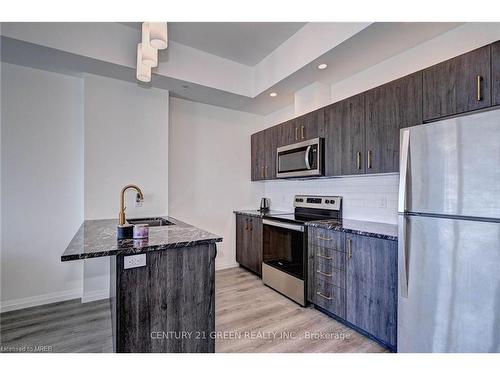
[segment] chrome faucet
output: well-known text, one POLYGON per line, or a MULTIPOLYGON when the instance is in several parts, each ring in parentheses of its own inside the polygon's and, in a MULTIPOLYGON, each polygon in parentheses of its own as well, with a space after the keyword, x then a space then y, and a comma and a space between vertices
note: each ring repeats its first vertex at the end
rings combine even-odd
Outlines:
POLYGON ((126 221, 125 212, 126 208, 124 204, 124 195, 127 189, 134 189, 137 191, 138 197, 141 201, 144 200, 144 196, 142 191, 138 186, 133 184, 130 184, 123 187, 120 194, 120 204, 119 221, 119 225, 121 226, 125 225, 126 221))

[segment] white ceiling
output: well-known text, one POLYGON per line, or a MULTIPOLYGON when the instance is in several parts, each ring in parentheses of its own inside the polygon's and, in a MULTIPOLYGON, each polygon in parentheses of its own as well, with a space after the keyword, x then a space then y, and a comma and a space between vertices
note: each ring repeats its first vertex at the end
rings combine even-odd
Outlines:
MULTIPOLYGON (((253 67, 306 24, 298 22, 168 22, 170 40, 240 63, 253 67)), ((124 23, 130 27, 140 28, 140 23, 124 23)))
MULTIPOLYGON (((244 87, 253 81, 245 81, 255 68, 235 63, 185 46, 181 43, 173 43, 163 54, 160 66, 155 69, 152 82, 147 85, 169 90, 172 96, 228 108, 265 115, 285 107, 293 103, 295 92, 315 82, 330 84, 340 82, 404 52, 410 51, 420 44, 447 33, 463 24, 459 23, 373 23, 333 46, 330 39, 321 39, 335 32, 322 33, 315 39, 320 47, 327 47, 323 53, 310 54, 311 39, 304 38, 305 32, 315 36, 329 25, 321 24, 307 24, 288 41, 298 40, 292 47, 292 53, 298 44, 302 56, 308 53, 313 59, 299 62, 295 68, 264 90, 254 95, 236 91, 234 87, 244 87), (317 70, 318 63, 327 63, 329 67, 325 70, 317 70), (280 94, 275 99, 268 96, 272 90, 280 94), (213 78, 207 82, 206 77, 213 78)), ((2 25, 1 48, 1 61, 72 74, 82 72, 135 82, 135 43, 141 38, 138 23, 125 26, 114 23, 69 24, 49 23, 44 25, 39 23, 11 23, 2 25)), ((471 40, 484 34, 483 39, 498 40, 498 23, 486 24, 470 24, 470 28, 460 33, 470 34, 471 40)), ((279 68, 295 55, 289 53, 263 73, 279 68)), ((269 55, 280 51, 283 45, 269 55)))

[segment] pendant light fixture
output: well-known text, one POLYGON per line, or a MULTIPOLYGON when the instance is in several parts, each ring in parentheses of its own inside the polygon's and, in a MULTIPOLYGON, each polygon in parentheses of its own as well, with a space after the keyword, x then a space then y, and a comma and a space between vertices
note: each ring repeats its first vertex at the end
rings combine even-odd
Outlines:
POLYGON ((137 46, 137 66, 136 77, 139 81, 146 82, 150 82, 151 80, 151 67, 148 66, 143 63, 142 58, 142 45, 140 42, 137 46))
POLYGON ((159 49, 166 49, 168 46, 168 31, 167 22, 149 22, 149 37, 150 43, 154 48, 159 49))
POLYGON ((145 21, 142 25, 142 63, 147 66, 151 67, 156 67, 158 64, 158 53, 157 49, 152 46, 150 42, 150 23, 145 21))
POLYGON ((139 81, 146 82, 151 82, 151 68, 158 66, 158 49, 164 49, 168 47, 168 43, 167 22, 142 22, 142 43, 139 43, 137 47, 137 64, 136 77, 139 81))

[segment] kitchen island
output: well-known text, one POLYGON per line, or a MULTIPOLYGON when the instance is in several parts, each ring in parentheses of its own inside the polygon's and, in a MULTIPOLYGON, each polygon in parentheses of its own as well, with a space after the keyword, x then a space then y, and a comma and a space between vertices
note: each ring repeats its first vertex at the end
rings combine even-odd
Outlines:
POLYGON ((215 343, 213 335, 215 327, 215 269, 216 243, 222 241, 221 237, 190 225, 170 217, 162 217, 169 225, 149 227, 149 238, 144 240, 117 240, 117 230, 118 220, 85 220, 61 257, 62 262, 83 259, 110 256, 110 303, 113 331, 113 347, 116 352, 215 352, 215 343))

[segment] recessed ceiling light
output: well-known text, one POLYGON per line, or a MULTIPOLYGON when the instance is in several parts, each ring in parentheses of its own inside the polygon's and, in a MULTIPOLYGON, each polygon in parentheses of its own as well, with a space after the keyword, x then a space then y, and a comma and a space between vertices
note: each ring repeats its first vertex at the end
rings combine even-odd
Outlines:
POLYGON ((278 94, 276 92, 272 92, 268 95, 270 95, 270 97, 276 97, 278 94))
POLYGON ((318 64, 318 69, 322 70, 327 68, 328 65, 324 63, 323 63, 319 65, 318 64))

